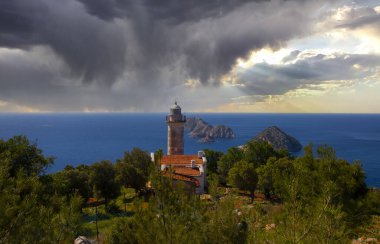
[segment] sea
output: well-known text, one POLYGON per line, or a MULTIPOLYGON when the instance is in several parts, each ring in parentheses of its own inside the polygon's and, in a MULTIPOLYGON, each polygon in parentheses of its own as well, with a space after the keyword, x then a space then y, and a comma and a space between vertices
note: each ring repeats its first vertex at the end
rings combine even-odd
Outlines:
MULTIPOLYGON (((151 153, 162 148, 166 154, 167 148, 167 127, 164 113, 40 113, 36 114, 0 113, 0 138, 6 140, 16 135, 25 135, 42 150, 45 156, 53 156, 55 164, 46 170, 50 173, 62 170, 67 165, 89 164, 103 160, 110 160, 114 162, 118 159, 123 157, 124 151, 129 151, 136 147, 151 153)), ((222 139, 212 143, 202 144, 197 142, 197 140, 185 135, 185 154, 194 154, 203 149, 211 149, 226 152, 229 148, 242 145, 267 127, 275 125, 290 135, 296 138, 304 145, 311 143, 316 147, 320 145, 328 145, 334 148, 338 157, 352 162, 356 160, 361 161, 367 177, 366 181, 369 186, 380 187, 380 114, 262 114, 252 113, 248 114, 228 113, 189 113, 185 116, 197 116, 212 125, 226 125, 232 128, 236 135, 235 139, 222 139)))

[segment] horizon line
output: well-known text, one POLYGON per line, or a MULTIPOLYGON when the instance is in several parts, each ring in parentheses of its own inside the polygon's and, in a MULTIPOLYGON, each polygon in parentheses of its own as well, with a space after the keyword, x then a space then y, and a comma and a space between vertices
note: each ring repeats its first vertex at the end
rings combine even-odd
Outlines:
MULTIPOLYGON (((92 112, 84 111, 41 111, 35 112, 37 111, 30 112, 24 111, 26 112, 12 111, 6 112, 0 111, 0 115, 5 114, 43 114, 165 114, 169 112, 167 111, 150 112, 138 111, 96 111, 92 112)), ((182 112, 185 114, 272 114, 270 115, 277 114, 281 115, 292 114, 334 114, 351 115, 349 114, 356 115, 380 115, 380 112, 218 112, 190 111, 188 112, 182 112)))

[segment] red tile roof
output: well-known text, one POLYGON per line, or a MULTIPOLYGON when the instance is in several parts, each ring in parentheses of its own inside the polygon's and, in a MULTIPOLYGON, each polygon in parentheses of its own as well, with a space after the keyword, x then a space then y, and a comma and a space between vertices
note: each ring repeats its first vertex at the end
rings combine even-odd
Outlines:
POLYGON ((177 180, 193 183, 196 186, 194 187, 199 187, 200 185, 199 181, 198 180, 191 177, 177 174, 168 172, 169 171, 165 171, 164 170, 163 175, 172 179, 177 180))
POLYGON ((191 160, 195 160, 195 164, 202 164, 203 166, 203 162, 202 158, 199 158, 198 155, 164 155, 161 160, 161 164, 169 165, 176 164, 185 164, 189 165, 191 164, 191 160))
POLYGON ((200 174, 199 170, 198 168, 194 168, 181 166, 176 166, 172 168, 174 172, 174 173, 188 176, 199 176, 200 174))

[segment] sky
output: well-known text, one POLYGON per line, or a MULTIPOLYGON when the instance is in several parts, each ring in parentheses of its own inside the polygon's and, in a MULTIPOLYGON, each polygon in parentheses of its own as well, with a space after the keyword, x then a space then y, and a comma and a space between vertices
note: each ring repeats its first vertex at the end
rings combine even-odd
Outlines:
POLYGON ((185 112, 241 112, 264 113, 380 113, 380 2, 376 0, 206 0, 140 0, 0 0, 0 112, 165 112, 176 100, 185 112))

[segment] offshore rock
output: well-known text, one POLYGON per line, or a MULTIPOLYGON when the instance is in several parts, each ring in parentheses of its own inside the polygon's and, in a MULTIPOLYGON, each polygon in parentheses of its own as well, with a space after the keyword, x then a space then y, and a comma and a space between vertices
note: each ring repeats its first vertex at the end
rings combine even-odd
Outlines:
POLYGON ((287 134, 279 128, 276 126, 271 126, 264 130, 259 134, 255 137, 254 136, 253 140, 260 140, 268 142, 275 150, 279 150, 284 149, 288 150, 290 152, 297 152, 301 150, 302 149, 302 145, 301 144, 298 140, 291 136, 287 134))
POLYGON ((199 138, 198 142, 201 143, 208 143, 213 142, 217 139, 223 138, 227 138, 227 139, 236 137, 232 129, 224 125, 219 125, 213 126, 204 121, 200 118, 192 117, 188 118, 185 125, 185 129, 189 132, 189 136, 193 138, 199 138))

